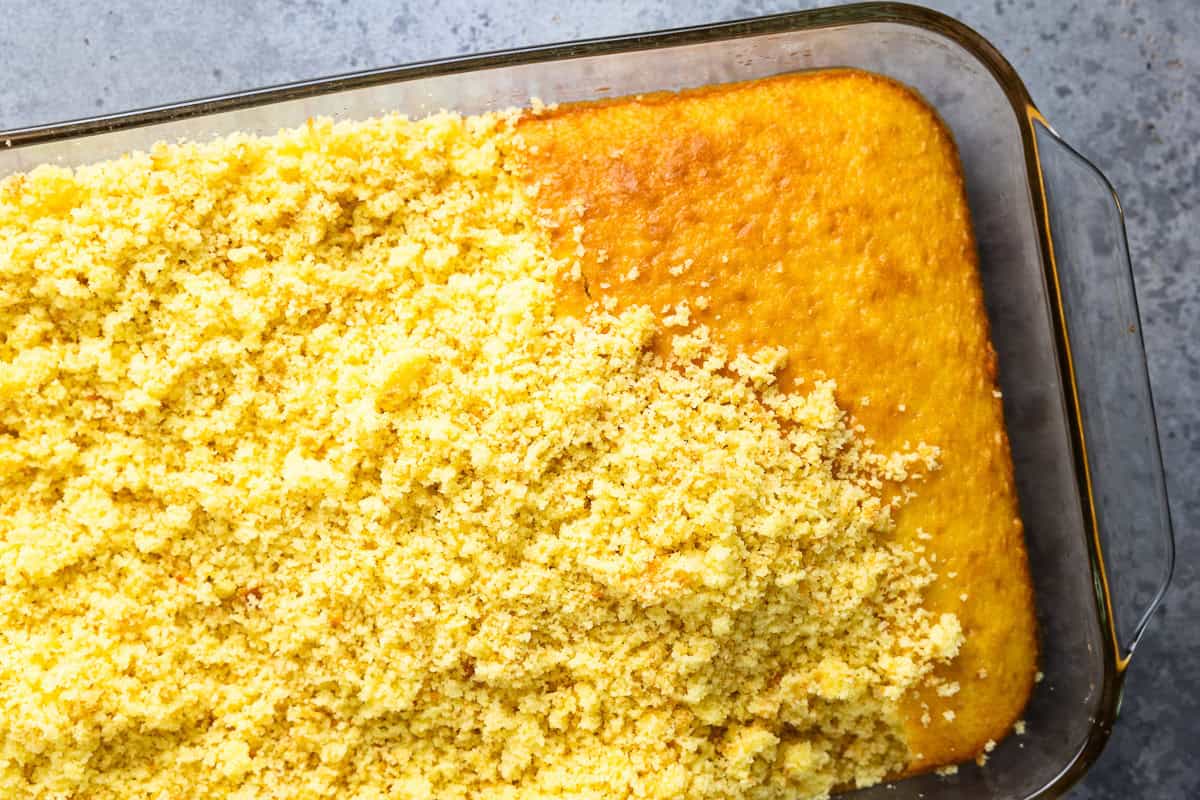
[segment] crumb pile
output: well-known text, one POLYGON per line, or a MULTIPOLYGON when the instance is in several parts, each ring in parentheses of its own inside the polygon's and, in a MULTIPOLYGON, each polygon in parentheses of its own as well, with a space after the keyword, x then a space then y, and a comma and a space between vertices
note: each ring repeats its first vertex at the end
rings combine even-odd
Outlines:
POLYGON ((889 541, 895 487, 936 466, 933 448, 877 455, 859 441, 827 382, 786 394, 772 384, 781 353, 728 354, 698 328, 675 337, 668 358, 648 346, 668 332, 648 308, 573 317, 555 312, 555 280, 567 267, 554 261, 531 212, 510 118, 437 116, 417 123, 396 117, 167 147, 72 171, 47 166, 0 184, 0 795, 16 798, 252 798, 817 797, 839 785, 874 782, 907 763, 897 702, 961 644, 957 619, 921 610, 921 590, 935 578, 930 563, 889 541))

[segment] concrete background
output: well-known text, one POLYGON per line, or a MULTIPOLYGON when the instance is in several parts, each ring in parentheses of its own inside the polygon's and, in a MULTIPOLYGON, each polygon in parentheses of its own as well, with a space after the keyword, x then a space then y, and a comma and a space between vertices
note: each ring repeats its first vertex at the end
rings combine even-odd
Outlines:
MULTIPOLYGON (((1179 544, 1175 586, 1131 668, 1122 718, 1101 761, 1071 795, 1073 799, 1200 798, 1200 492, 1200 146, 1200 3, 1195 0, 930 0, 926 3, 960 18, 992 40, 1021 73, 1038 104, 1061 133, 1104 169, 1124 200, 1179 544)), ((468 0, 445 0, 432 4, 375 0, 270 0, 266 2, 139 0, 30 2, 0 0, 0 129, 115 111, 371 67, 463 53, 740 18, 824 3, 642 0, 572 4, 530 1, 497 4, 468 0)))

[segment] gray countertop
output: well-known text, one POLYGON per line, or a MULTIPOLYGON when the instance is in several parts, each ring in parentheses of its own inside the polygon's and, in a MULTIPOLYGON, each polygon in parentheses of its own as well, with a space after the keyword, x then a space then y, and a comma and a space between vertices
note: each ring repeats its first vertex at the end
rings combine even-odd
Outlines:
MULTIPOLYGON (((1193 0, 938 0, 926 3, 960 18, 989 38, 1012 61, 1055 128, 1102 168, 1117 187, 1125 206, 1179 547, 1175 585, 1132 665, 1122 716, 1107 750, 1071 798, 1200 798, 1200 562, 1200 178, 1200 2, 1193 0)), ((701 23, 826 4, 764 2, 635 0, 573 5, 529 0, 504 4, 451 0, 429 5, 379 0, 272 0, 268 2, 129 0, 30 3, 0 0, 0 129, 108 112, 353 70, 468 52, 701 23)))

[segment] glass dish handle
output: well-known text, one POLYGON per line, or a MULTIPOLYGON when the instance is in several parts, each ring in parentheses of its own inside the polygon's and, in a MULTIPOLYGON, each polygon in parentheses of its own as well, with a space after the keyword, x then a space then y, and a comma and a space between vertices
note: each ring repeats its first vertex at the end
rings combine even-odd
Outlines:
POLYGON ((1166 593, 1174 567, 1175 547, 1155 415, 1122 209, 1113 186, 1099 169, 1066 142, 1035 112, 1035 132, 1042 171, 1059 299, 1069 341, 1069 362, 1078 391, 1078 407, 1092 489, 1092 506, 1099 538, 1100 567, 1110 592, 1104 599, 1113 622, 1120 668, 1124 668, 1166 593))

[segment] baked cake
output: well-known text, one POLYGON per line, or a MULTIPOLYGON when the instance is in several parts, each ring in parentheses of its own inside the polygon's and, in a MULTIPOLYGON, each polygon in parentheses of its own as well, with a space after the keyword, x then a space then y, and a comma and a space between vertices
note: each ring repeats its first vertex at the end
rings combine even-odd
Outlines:
POLYGON ((838 70, 593 104, 479 116, 310 123, 278 134, 170 144, 74 170, 48 165, 0 180, 0 795, 9 798, 808 798, 982 756, 1016 721, 1035 675, 1035 631, 1025 553, 966 202, 953 143, 933 112, 907 88, 865 73, 838 70))

